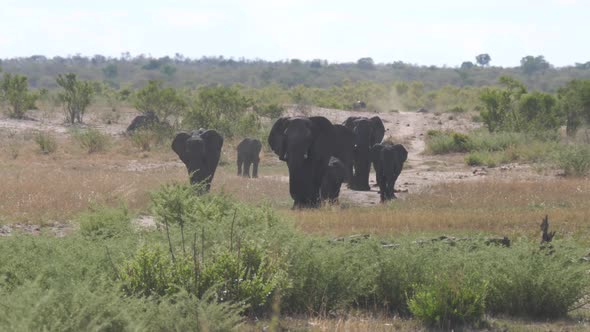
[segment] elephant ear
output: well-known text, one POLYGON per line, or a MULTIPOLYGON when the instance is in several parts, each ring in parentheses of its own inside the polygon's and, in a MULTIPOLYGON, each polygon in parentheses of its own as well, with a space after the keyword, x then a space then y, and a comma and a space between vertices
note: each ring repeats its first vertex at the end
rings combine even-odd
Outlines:
POLYGON ((187 153, 186 146, 187 141, 191 136, 189 133, 185 132, 179 132, 174 139, 171 146, 173 150, 179 157, 184 164, 187 165, 189 160, 189 157, 187 153))
POLYGON ((268 142, 273 152, 278 155, 282 161, 286 152, 284 147, 285 141, 285 131, 289 123, 290 117, 281 117, 276 121, 271 130, 268 137, 268 142))
POLYGON ((380 157, 381 150, 383 149, 383 145, 379 143, 374 145, 370 148, 370 157, 372 162, 376 165, 378 164, 380 157))
POLYGON ((312 133, 314 140, 311 153, 317 158, 325 157, 328 161, 336 144, 334 137, 334 127, 332 123, 326 118, 321 116, 315 116, 313 117, 309 117, 309 119, 312 124, 312 133))
POLYGON ((373 127, 373 133, 371 139, 371 145, 378 144, 376 143, 381 143, 384 137, 385 132, 385 128, 383 123, 379 116, 375 116, 369 119, 373 127))
POLYGON ((219 162, 221 151, 223 144, 224 140, 222 136, 215 130, 206 130, 200 134, 201 139, 205 142, 206 163, 210 170, 214 170, 219 162))
POLYGON ((257 150, 259 154, 262 149, 262 143, 257 139, 253 139, 253 147, 254 145, 256 152, 257 150))
POLYGON ((404 146, 400 144, 396 144, 395 147, 395 149, 399 156, 402 163, 406 161, 408 156, 408 152, 404 146))
POLYGON ((352 130, 354 126, 354 121, 355 121, 360 118, 358 117, 350 116, 352 117, 348 117, 343 123, 343 125, 347 128, 351 129, 352 130))

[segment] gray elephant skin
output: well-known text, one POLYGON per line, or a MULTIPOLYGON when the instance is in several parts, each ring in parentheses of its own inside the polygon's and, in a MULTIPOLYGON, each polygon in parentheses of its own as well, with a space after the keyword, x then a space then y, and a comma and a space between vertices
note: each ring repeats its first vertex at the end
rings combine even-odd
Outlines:
POLYGON ((328 164, 328 168, 322 180, 320 192, 321 199, 323 202, 327 202, 331 204, 337 204, 340 191, 341 185, 346 177, 347 171, 344 163, 339 159, 335 157, 331 157, 328 164))
POLYGON ((345 173, 344 183, 348 183, 352 177, 353 165, 353 154, 356 136, 352 130, 342 125, 337 124, 333 125, 334 131, 334 137, 335 145, 331 156, 338 158, 345 168, 346 174, 345 173))
POLYGON ((186 166, 190 177, 191 184, 196 184, 203 183, 205 192, 209 191, 219 161, 224 139, 216 130, 210 130, 200 129, 190 133, 188 132, 181 132, 177 134, 172 143, 172 150, 176 153, 186 166))
POLYGON ((371 149, 371 157, 373 165, 376 171, 376 177, 380 190, 380 196, 381 202, 383 202, 396 198, 394 191, 395 183, 403 168, 403 164, 407 159, 408 153, 404 146, 400 144, 386 143, 375 144, 371 149))
POLYGON ((252 166, 252 178, 258 178, 258 167, 260 159, 259 155, 261 151, 262 147, 261 142, 257 139, 250 138, 246 138, 240 142, 237 147, 237 175, 239 176, 250 177, 250 166, 252 166))
POLYGON ((153 111, 149 111, 135 117, 127 128, 126 132, 130 133, 137 130, 146 129, 150 129, 150 128, 160 124, 160 121, 157 115, 153 111))
POLYGON ((349 182, 349 186, 352 190, 365 191, 370 191, 369 180, 369 175, 371 167, 370 152, 371 147, 382 142, 385 132, 385 128, 381 119, 377 116, 369 118, 365 117, 350 117, 342 124, 347 128, 353 131, 355 135, 355 144, 353 152, 353 160, 351 172, 352 176, 349 182))
POLYGON ((326 172, 334 146, 333 125, 327 118, 319 116, 312 117, 283 117, 278 119, 273 126, 268 137, 268 142, 272 150, 281 160, 286 162, 289 170, 289 190, 294 203, 293 208, 311 208, 320 206, 320 189, 323 177, 326 172))

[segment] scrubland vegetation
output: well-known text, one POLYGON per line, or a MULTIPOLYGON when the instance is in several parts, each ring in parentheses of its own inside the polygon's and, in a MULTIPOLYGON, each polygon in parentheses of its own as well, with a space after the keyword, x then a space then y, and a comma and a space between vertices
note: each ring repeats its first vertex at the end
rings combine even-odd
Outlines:
POLYGON ((2 130, 0 180, 0 225, 42 225, 35 236, 15 230, 0 239, 0 330, 213 331, 290 328, 296 318, 326 326, 344 320, 351 330, 399 330, 467 328, 505 329, 507 323, 525 327, 528 322, 570 320, 567 328, 584 330, 588 325, 590 217, 589 194, 590 151, 587 130, 590 117, 590 86, 588 70, 585 64, 570 68, 551 68, 538 58, 523 58, 522 67, 507 69, 464 64, 459 68, 417 67, 402 63, 374 64, 367 57, 354 64, 329 64, 323 61, 270 63, 215 58, 191 60, 178 55, 173 59, 83 57, 12 59, 1 62, 6 73, 0 91, 6 117, 21 119, 49 114, 70 123, 63 132, 2 130), (261 173, 268 176, 253 180, 234 177, 234 145, 247 135, 265 142, 269 126, 290 107, 306 115, 314 106, 351 110, 356 100, 367 101, 367 112, 417 111, 446 114, 440 121, 461 115, 481 122, 481 128, 469 132, 433 129, 425 133, 426 155, 457 155, 468 165, 494 167, 514 163, 532 165, 534 173, 557 169, 564 176, 547 182, 483 180, 461 183, 438 183, 383 206, 361 207, 351 204, 310 211, 289 211, 288 183, 276 180, 286 172, 270 155, 262 155, 261 173), (216 128, 227 138, 211 194, 195 197, 192 186, 176 183, 188 176, 168 147, 176 129, 216 128), (131 112, 154 112, 161 123, 120 137, 108 130, 131 112), (539 222, 547 213, 558 236, 549 244, 539 245, 539 222), (507 236, 511 241, 509 246, 488 239, 507 236), (138 222, 143 216, 155 219, 147 225, 138 222), (68 226, 57 233, 54 226, 68 226))

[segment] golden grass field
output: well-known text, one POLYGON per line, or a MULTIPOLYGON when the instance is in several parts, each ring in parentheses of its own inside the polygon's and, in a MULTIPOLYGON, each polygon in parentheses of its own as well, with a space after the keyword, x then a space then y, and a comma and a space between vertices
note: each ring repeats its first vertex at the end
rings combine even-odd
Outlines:
MULTIPOLYGON (((332 236, 362 233, 381 235, 456 235, 470 233, 485 233, 514 236, 538 236, 540 219, 548 213, 552 225, 561 237, 573 237, 590 243, 590 181, 580 178, 559 178, 549 181, 535 181, 513 182, 495 178, 461 183, 440 183, 417 193, 410 192, 405 198, 386 205, 356 208, 353 204, 307 211, 291 211, 286 167, 274 160, 270 154, 265 154, 261 163, 259 180, 236 177, 232 143, 228 142, 224 148, 223 164, 217 170, 212 191, 229 194, 242 201, 257 204, 269 204, 277 208, 304 232, 332 236)), ((41 154, 32 140, 18 135, 6 138, 0 152, 0 176, 2 183, 0 190, 0 213, 3 223, 68 223, 80 212, 95 204, 119 205, 124 204, 133 211, 149 213, 150 192, 165 183, 188 180, 185 167, 167 146, 161 146, 151 151, 141 152, 124 137, 113 137, 106 152, 88 154, 66 136, 59 137, 57 152, 47 155, 41 154), (19 145, 18 156, 14 157, 12 148, 19 145)))

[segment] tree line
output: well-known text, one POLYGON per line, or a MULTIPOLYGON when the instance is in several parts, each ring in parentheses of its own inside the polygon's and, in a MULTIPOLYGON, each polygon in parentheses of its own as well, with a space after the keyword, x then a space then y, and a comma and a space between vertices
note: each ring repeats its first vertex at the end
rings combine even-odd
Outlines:
POLYGON ((311 87, 326 88, 351 82, 369 81, 378 83, 407 82, 420 81, 425 82, 434 89, 449 85, 461 87, 470 86, 482 86, 495 84, 501 76, 511 76, 523 82, 528 88, 548 92, 556 92, 558 88, 573 79, 590 79, 590 61, 556 69, 541 55, 529 55, 522 57, 520 66, 511 68, 493 66, 493 59, 489 54, 485 53, 474 56, 475 62, 463 61, 460 66, 452 67, 423 66, 397 61, 389 63, 376 63, 371 57, 365 57, 349 63, 333 63, 319 59, 305 61, 297 59, 274 61, 227 58, 222 56, 193 59, 177 53, 173 56, 153 57, 141 54, 133 57, 128 53, 124 53, 119 57, 108 57, 101 55, 88 56, 76 55, 65 57, 56 56, 51 58, 40 55, 0 60, 0 64, 6 72, 26 75, 32 88, 58 89, 54 77, 61 73, 70 72, 85 80, 103 81, 115 88, 140 88, 152 80, 160 80, 176 87, 194 88, 202 85, 219 84, 223 85, 240 84, 250 87, 258 88, 275 84, 285 87, 303 85, 311 87))

